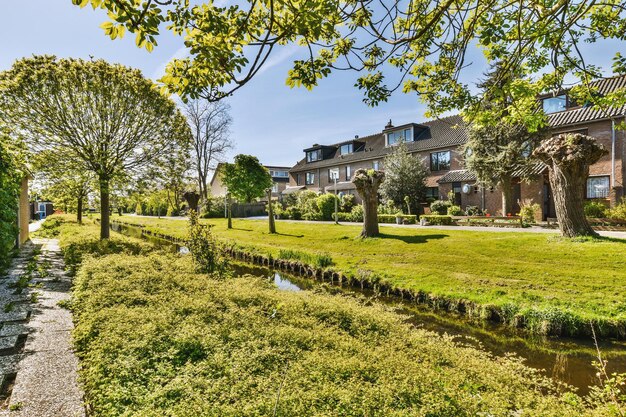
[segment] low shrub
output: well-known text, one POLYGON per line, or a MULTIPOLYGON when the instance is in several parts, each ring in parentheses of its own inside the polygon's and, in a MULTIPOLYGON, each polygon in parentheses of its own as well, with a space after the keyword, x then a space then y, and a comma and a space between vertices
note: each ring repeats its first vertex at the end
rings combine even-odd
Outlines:
POLYGON ((379 223, 397 223, 397 217, 402 218, 402 224, 415 224, 417 216, 415 215, 408 215, 404 214, 400 215, 379 214, 378 219, 379 223))
POLYGON ((477 206, 467 206, 465 211, 466 211, 467 216, 478 216, 483 215, 483 211, 477 206))
POLYGON ((453 223, 451 216, 445 215, 422 215, 419 220, 423 219, 430 225, 452 225, 453 223))
POLYGON ((209 198, 209 200, 203 204, 201 209, 200 218, 225 218, 225 197, 216 197, 214 196, 209 198))
POLYGON ((302 218, 302 214, 299 208, 294 206, 289 206, 291 207, 288 207, 282 211, 282 215, 286 217, 287 219, 296 220, 301 220, 302 218))
POLYGON ((396 206, 392 200, 387 200, 383 204, 379 204, 378 207, 378 214, 380 214, 393 215, 399 211, 401 211, 396 206))
POLYGON ((622 220, 626 221, 626 198, 622 198, 619 204, 610 209, 606 212, 607 217, 618 220, 622 220))
POLYGON ((456 205, 452 205, 447 208, 447 215, 452 216, 463 216, 466 214, 465 213, 461 208, 461 207, 456 205))
POLYGON ((193 210, 189 211, 188 238, 186 244, 192 256, 199 272, 224 274, 226 270, 227 264, 226 258, 222 255, 222 248, 211 232, 209 225, 204 225, 199 223, 197 213, 193 210))
MULTIPOLYGON (((76 325, 73 335, 76 350, 81 362, 80 372, 89 409, 96 417, 131 416, 286 416, 395 416, 436 415, 440 416, 511 415, 511 410, 524 410, 519 415, 570 417, 591 414, 587 404, 575 394, 560 394, 550 380, 512 357, 498 357, 412 326, 400 315, 381 305, 366 306, 356 299, 319 293, 278 291, 265 279, 246 277, 230 280, 218 280, 210 275, 196 274, 188 259, 174 256, 144 256, 112 255, 86 261, 77 278, 72 306, 76 325)), ((598 406, 597 415, 610 415, 598 406)))
POLYGON ((446 215, 447 213, 448 208, 452 205, 449 200, 435 200, 435 201, 431 203, 430 207, 431 211, 432 214, 446 215))
POLYGON ((364 216, 364 211, 363 206, 360 204, 353 207, 351 213, 350 212, 351 216, 353 222, 363 222, 364 216))
POLYGON ((608 210, 608 208, 606 205, 601 202, 597 201, 587 201, 584 206, 584 212, 586 217, 595 218, 605 218, 608 210))
POLYGON ((523 223, 527 225, 532 224, 536 222, 537 213, 541 210, 541 206, 536 203, 532 204, 521 204, 520 211, 518 215, 521 217, 523 223))
POLYGON ((340 211, 346 213, 350 213, 353 208, 357 205, 356 200, 356 196, 352 194, 346 194, 341 197, 340 204, 340 211))
POLYGON ((337 208, 339 208, 339 203, 338 199, 335 195, 330 193, 326 193, 319 196, 315 199, 315 203, 320 216, 322 220, 328 221, 333 219, 333 215, 335 211, 335 202, 337 202, 337 208))

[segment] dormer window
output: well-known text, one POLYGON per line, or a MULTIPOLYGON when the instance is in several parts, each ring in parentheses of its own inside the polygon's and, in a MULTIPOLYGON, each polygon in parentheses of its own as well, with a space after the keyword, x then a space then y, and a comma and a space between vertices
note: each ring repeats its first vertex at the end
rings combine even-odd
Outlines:
POLYGON ((321 149, 317 149, 315 150, 306 152, 306 158, 307 162, 313 162, 318 161, 323 159, 322 151, 321 149))
POLYGON ((386 136, 387 142, 387 146, 392 146, 401 142, 408 142, 413 141, 412 128, 406 128, 387 133, 386 136))
POLYGON ((350 154, 354 152, 354 147, 352 143, 348 143, 350 144, 345 144, 340 146, 340 155, 345 155, 350 154))
POLYGON ((563 94, 555 97, 549 97, 542 100, 543 111, 547 114, 554 113, 566 110, 568 106, 567 103, 567 95, 563 94))
POLYGON ((286 171, 270 170, 270 176, 273 177, 284 178, 288 178, 288 172, 286 171))

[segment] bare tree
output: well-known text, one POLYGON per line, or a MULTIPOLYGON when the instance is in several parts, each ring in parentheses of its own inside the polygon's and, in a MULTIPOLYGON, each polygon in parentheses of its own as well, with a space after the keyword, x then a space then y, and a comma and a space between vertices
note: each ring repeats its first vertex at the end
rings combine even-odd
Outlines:
POLYGON ((212 103, 202 99, 188 101, 183 106, 183 110, 189 122, 193 135, 192 151, 195 169, 197 174, 199 191, 202 198, 207 202, 208 198, 207 180, 209 172, 215 169, 218 162, 223 162, 228 151, 233 148, 233 143, 230 138, 230 127, 232 123, 232 119, 229 113, 231 106, 222 102, 212 103))

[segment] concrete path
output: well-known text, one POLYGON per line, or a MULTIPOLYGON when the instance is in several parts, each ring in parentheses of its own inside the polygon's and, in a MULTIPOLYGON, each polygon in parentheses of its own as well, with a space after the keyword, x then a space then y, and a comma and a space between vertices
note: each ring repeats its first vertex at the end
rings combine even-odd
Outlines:
POLYGON ((45 220, 46 219, 42 219, 31 223, 29 225, 29 233, 32 233, 40 229, 41 226, 45 220))
POLYGON ((86 415, 82 401, 83 395, 77 381, 78 361, 72 350, 70 332, 73 327, 71 313, 57 304, 61 301, 69 299, 71 280, 64 272, 64 265, 57 239, 33 239, 32 243, 25 247, 20 255, 15 261, 9 276, 0 283, 0 293, 6 298, 5 303, 12 297, 17 297, 15 312, 0 314, 2 325, 0 329, 0 348, 3 339, 17 342, 12 349, 6 351, 8 355, 0 358, 4 360, 1 370, 6 381, 14 380, 12 386, 3 387, 4 396, 10 395, 0 413, 0 417, 10 416, 29 417, 82 417, 86 415), (38 286, 25 289, 21 295, 9 295, 14 291, 9 283, 18 281, 20 276, 27 272, 27 265, 36 247, 42 251, 37 260, 38 269, 32 273, 31 283, 38 286))

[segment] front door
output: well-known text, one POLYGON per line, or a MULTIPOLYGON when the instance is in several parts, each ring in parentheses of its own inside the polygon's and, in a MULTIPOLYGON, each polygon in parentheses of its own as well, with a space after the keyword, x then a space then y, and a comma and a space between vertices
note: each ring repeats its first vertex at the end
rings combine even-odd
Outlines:
POLYGON ((546 182, 544 182, 543 189, 543 220, 546 221, 548 217, 555 218, 556 216, 553 197, 550 185, 546 182))
POLYGON ((460 207, 462 204, 462 186, 460 182, 455 182, 453 183, 452 184, 452 188, 454 195, 454 204, 460 207))

